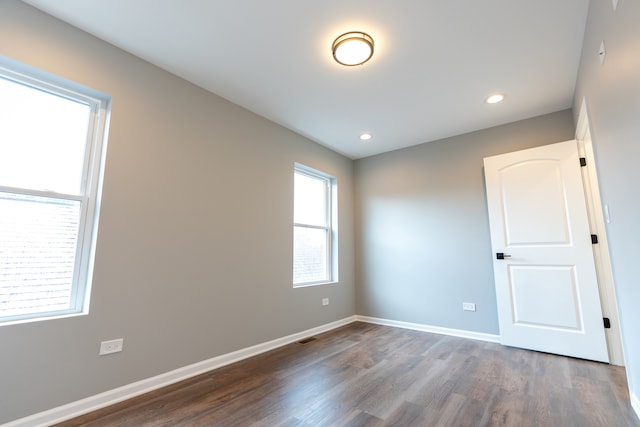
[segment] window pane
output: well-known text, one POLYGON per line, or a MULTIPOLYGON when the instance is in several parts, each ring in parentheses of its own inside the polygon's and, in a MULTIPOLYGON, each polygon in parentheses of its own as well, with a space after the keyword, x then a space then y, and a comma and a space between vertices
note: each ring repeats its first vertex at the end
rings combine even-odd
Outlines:
POLYGON ((69 309, 81 209, 80 202, 0 192, 0 316, 11 316, 69 309))
POLYGON ((328 281, 327 262, 327 253, 328 231, 324 229, 317 229, 302 227, 294 227, 294 256, 293 283, 302 283, 328 281))
POLYGON ((39 90, 0 77, 0 186, 78 195, 81 191, 87 133, 91 110, 88 105, 39 90))
POLYGON ((300 224, 323 226, 327 226, 327 209, 326 205, 327 201, 326 193, 327 189, 327 181, 324 179, 312 177, 295 172, 294 191, 294 222, 300 224))

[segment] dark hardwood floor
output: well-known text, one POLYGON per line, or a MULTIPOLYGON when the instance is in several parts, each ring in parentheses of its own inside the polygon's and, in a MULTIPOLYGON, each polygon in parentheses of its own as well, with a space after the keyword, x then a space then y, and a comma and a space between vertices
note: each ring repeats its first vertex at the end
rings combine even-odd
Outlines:
POLYGON ((323 334, 305 344, 295 343, 146 394, 58 425, 68 426, 300 426, 580 426, 640 426, 639 422, 630 406, 624 368, 588 361, 505 347, 495 344, 364 323, 354 323, 323 334))

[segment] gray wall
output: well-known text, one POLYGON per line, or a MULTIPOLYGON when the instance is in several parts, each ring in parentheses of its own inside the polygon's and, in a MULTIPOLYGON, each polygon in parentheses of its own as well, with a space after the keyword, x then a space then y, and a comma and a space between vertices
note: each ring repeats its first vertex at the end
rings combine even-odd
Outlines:
POLYGON ((353 257, 353 162, 245 110, 15 0, 0 1, 0 54, 111 94, 113 102, 90 315, 78 317, 0 327, 0 423, 22 417, 212 357, 355 315, 353 257), (292 289, 292 198, 294 161, 334 175, 338 178, 340 284, 292 289), (100 340, 124 337, 124 352, 110 356, 98 357, 100 340), (330 297, 330 306, 321 307, 321 297, 330 297))
MULTIPOLYGON (((364 159, 353 162, 15 0, 0 0, 0 54, 112 94, 113 105, 91 310, 88 316, 0 327, 0 423, 18 418, 193 363, 355 314, 493 334, 498 332, 482 165, 482 157, 570 139, 575 131, 571 112, 564 111, 364 159), (293 289, 291 285, 292 168, 294 160, 335 175, 339 181, 340 279, 339 285, 293 289), (97 356, 100 340, 124 337, 125 352, 105 357, 97 356), (461 302, 476 302, 477 313, 462 312, 461 302), (321 308, 321 297, 330 297, 331 306, 321 308)), ((621 0, 617 14, 611 12, 611 1, 592 1, 575 104, 587 96, 603 200, 610 206, 613 220, 608 229, 630 379, 636 395, 640 386, 640 340, 633 339, 640 315, 632 303, 640 300, 637 268, 640 204, 629 186, 640 181, 637 163, 640 146, 640 86, 637 71, 640 67, 640 2, 621 0), (604 67, 596 59, 601 38, 607 41, 608 57, 604 67)))
POLYGON ((637 186, 640 180, 640 87, 640 2, 632 0, 620 0, 618 8, 614 14, 611 1, 591 1, 575 98, 574 110, 577 114, 584 97, 587 105, 603 203, 609 205, 612 223, 606 224, 621 324, 629 384, 636 398, 640 397, 640 339, 637 331, 640 326, 640 312, 636 305, 640 300, 640 199, 637 186), (601 40, 605 41, 607 53, 605 64, 601 65, 598 56, 601 40))
POLYGON ((371 157, 356 161, 356 297, 358 314, 381 318, 491 334, 499 334, 495 297, 490 240, 483 171, 483 157, 573 139, 574 127, 571 111, 567 110, 551 114, 371 157), (462 302, 477 303, 477 312, 462 312, 462 302))

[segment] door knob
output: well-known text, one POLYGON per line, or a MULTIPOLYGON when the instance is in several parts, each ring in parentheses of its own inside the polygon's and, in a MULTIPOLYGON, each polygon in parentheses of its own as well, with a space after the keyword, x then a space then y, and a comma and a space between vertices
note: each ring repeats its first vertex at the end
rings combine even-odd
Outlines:
POLYGON ((496 253, 496 258, 500 260, 511 257, 511 255, 506 254, 502 253, 498 252, 500 253, 496 253))

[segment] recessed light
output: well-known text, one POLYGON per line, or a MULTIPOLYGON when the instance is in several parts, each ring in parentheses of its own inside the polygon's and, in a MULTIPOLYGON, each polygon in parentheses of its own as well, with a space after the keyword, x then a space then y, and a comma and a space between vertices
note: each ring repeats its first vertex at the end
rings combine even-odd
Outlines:
POLYGON ((362 133, 360 136, 360 140, 366 141, 372 139, 372 134, 368 133, 362 133))
POLYGON ((488 104, 495 104, 500 102, 504 100, 505 96, 503 94, 497 93, 498 94, 493 94, 486 98, 485 101, 488 104))

